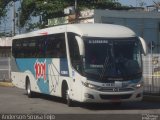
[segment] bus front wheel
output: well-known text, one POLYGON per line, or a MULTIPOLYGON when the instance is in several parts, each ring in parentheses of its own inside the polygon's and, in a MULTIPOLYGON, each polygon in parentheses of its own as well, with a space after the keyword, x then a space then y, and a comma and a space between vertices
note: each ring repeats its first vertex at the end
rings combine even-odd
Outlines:
POLYGON ((66 97, 67 105, 70 107, 74 106, 73 105, 73 101, 70 99, 69 94, 69 90, 67 90, 66 97))
POLYGON ((69 88, 66 82, 64 82, 62 88, 62 96, 64 100, 65 98, 66 104, 70 107, 72 107, 73 103, 74 102, 70 99, 69 94, 69 88))

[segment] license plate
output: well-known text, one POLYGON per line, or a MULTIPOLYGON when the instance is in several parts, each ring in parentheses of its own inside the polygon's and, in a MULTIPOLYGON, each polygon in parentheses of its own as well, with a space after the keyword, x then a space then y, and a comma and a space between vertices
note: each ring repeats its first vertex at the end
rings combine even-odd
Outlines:
POLYGON ((115 83, 105 83, 104 82, 103 87, 115 87, 115 83))
POLYGON ((118 98, 114 99, 112 99, 111 102, 116 103, 116 102, 120 102, 120 99, 118 98))
POLYGON ((115 87, 121 88, 122 86, 122 82, 116 81, 115 82, 115 87))
POLYGON ((121 88, 122 86, 122 82, 116 81, 113 83, 104 83, 103 86, 106 87, 112 87, 121 88))

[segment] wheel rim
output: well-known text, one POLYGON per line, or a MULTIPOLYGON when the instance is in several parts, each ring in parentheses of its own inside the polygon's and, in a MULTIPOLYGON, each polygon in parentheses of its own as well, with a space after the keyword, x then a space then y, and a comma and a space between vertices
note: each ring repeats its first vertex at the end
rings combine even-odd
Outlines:
POLYGON ((68 102, 69 98, 69 90, 67 88, 66 93, 66 99, 68 102))
POLYGON ((67 93, 66 97, 66 101, 68 106, 71 106, 71 100, 69 96, 69 90, 67 90, 67 91, 66 95, 67 93))
POLYGON ((27 93, 29 96, 31 92, 30 87, 30 83, 28 83, 27 88, 27 93))

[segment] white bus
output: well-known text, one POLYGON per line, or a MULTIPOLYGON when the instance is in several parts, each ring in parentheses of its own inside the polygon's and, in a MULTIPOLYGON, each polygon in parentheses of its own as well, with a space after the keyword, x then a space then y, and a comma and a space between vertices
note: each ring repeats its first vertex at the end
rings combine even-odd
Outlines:
POLYGON ((12 71, 11 75, 12 79, 14 85, 20 88, 26 89, 29 98, 34 96, 33 92, 43 93, 64 98, 67 102, 68 106, 72 105, 73 101, 84 102, 96 102, 100 103, 109 102, 119 103, 129 101, 138 101, 142 100, 143 94, 142 60, 142 52, 146 54, 146 45, 143 39, 139 37, 131 30, 123 26, 106 24, 70 24, 43 29, 29 33, 15 36, 13 40, 12 53, 12 71))

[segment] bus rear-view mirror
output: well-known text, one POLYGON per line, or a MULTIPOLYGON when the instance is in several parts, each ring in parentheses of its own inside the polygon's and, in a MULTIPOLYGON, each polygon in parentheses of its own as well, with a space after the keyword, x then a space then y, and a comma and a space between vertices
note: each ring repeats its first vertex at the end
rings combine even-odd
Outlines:
POLYGON ((82 39, 80 38, 82 37, 76 36, 74 37, 76 38, 79 48, 80 55, 84 55, 85 54, 84 51, 84 43, 82 39))
POLYGON ((147 45, 145 41, 142 37, 139 37, 139 39, 141 43, 142 47, 142 51, 144 55, 147 55, 148 51, 147 45))

